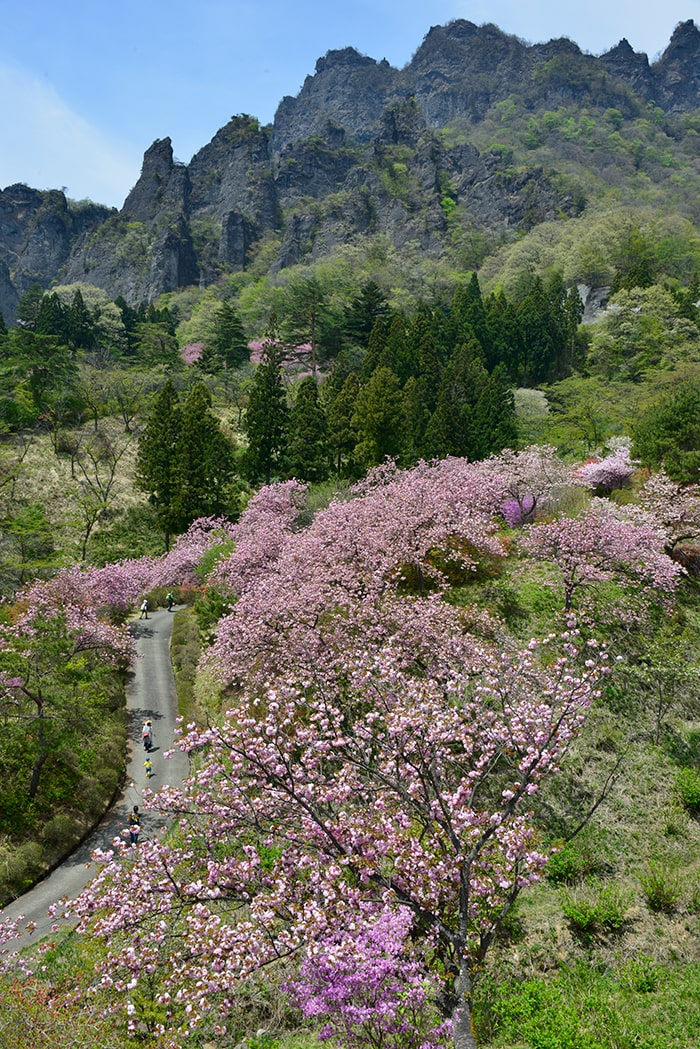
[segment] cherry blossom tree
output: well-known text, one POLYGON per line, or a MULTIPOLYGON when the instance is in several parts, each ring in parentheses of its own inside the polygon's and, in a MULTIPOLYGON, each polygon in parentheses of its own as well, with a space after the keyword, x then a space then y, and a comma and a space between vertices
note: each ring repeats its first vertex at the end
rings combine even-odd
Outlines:
POLYGON ((608 493, 626 487, 629 483, 639 463, 631 459, 629 446, 625 444, 620 444, 606 457, 588 462, 575 471, 575 477, 577 482, 587 487, 604 493, 608 493))
POLYGON ((561 459, 554 448, 548 445, 534 445, 522 450, 503 449, 498 455, 490 457, 484 465, 500 477, 505 498, 501 510, 509 525, 513 527, 532 521, 543 507, 551 507, 558 494, 572 482, 572 470, 561 459))
POLYGON ((682 561, 682 550, 685 544, 696 544, 700 538, 700 486, 679 484, 671 480, 663 469, 650 476, 641 490, 639 500, 640 506, 653 520, 662 531, 665 549, 669 556, 682 561))
POLYGON ((594 646, 584 668, 573 633, 557 652, 553 638, 547 643, 547 660, 539 660, 539 645, 508 655, 455 635, 423 672, 407 665, 405 648, 391 643, 339 666, 335 679, 326 668, 277 678, 266 690, 244 690, 218 727, 189 731, 182 741, 196 768, 184 793, 165 789, 153 803, 178 815, 178 831, 172 840, 146 842, 135 857, 118 845, 119 858, 107 864, 77 906, 83 929, 105 937, 109 945, 103 976, 127 993, 156 969, 164 975, 157 1000, 163 1011, 165 1030, 193 1024, 215 1003, 225 1013, 234 984, 257 968, 292 955, 313 956, 315 947, 339 935, 367 934, 360 915, 384 905, 407 907, 413 919, 411 934, 424 942, 424 964, 431 960, 444 980, 438 1001, 452 1025, 456 1049, 475 1046, 471 1022, 472 987, 496 932, 521 888, 537 879, 546 859, 529 806, 542 781, 554 772, 581 725, 593 692, 594 646), (177 1003, 187 1001, 186 1016, 177 1003))
POLYGON ((569 611, 578 592, 589 589, 592 585, 612 580, 629 591, 648 593, 654 591, 660 595, 673 593, 682 570, 664 551, 663 534, 650 518, 634 514, 632 519, 626 518, 605 500, 594 499, 585 513, 573 518, 563 516, 552 522, 531 526, 523 537, 521 545, 523 551, 536 559, 550 562, 557 566, 564 595, 564 610, 569 611))
MULTIPOLYGON (((229 533, 236 546, 211 573, 238 597, 203 664, 200 687, 218 689, 229 711, 204 730, 189 726, 180 743, 190 756, 193 773, 183 792, 167 788, 149 803, 172 814, 177 830, 167 839, 142 842, 137 853, 117 841, 91 889, 75 904, 83 928, 106 938, 109 951, 101 977, 128 1000, 159 973, 156 1001, 162 1031, 186 1030, 214 1007, 225 1016, 235 985, 259 968, 292 957, 301 964, 298 995, 309 1002, 344 994, 343 1023, 358 1015, 346 971, 337 973, 336 989, 303 990, 315 958, 332 967, 339 942, 353 947, 358 965, 367 965, 368 946, 386 913, 405 923, 404 937, 419 946, 397 976, 395 940, 373 941, 388 978, 374 989, 389 1038, 401 1037, 401 994, 417 1005, 415 979, 421 981, 426 1017, 438 1008, 458 1049, 473 1047, 471 992, 488 949, 521 888, 536 880, 547 859, 531 809, 541 782, 555 772, 580 728, 595 689, 598 655, 594 641, 583 646, 574 629, 517 651, 505 639, 478 641, 495 627, 445 599, 453 571, 469 575, 482 558, 503 555, 496 533, 503 482, 490 470, 455 458, 402 471, 388 462, 355 488, 350 499, 334 501, 302 527, 303 487, 292 484, 271 486, 260 493, 229 533)), ((424 1045, 444 1045, 445 1027, 427 1025, 424 1045)))

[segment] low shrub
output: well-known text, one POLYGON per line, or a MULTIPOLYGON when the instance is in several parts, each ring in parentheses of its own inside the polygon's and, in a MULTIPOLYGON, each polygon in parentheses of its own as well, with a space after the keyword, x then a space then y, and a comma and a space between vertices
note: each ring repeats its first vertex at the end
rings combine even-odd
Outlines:
POLYGON ((686 809, 694 815, 700 814, 700 770, 693 768, 685 768, 680 770, 676 778, 675 787, 677 793, 686 809))
POLYGON ((678 872, 667 864, 662 862, 650 862, 646 871, 639 879, 645 901, 650 910, 656 913, 674 913, 683 894, 683 882, 678 872))
POLYGON ((628 921, 627 913, 632 899, 632 894, 623 890, 615 883, 605 884, 596 880, 590 882, 582 889, 574 893, 562 892, 561 899, 563 912, 568 921, 573 933, 584 943, 589 943, 601 936, 619 931, 628 921))
POLYGON ((42 836, 45 844, 49 847, 58 849, 67 848, 73 844, 75 839, 75 821, 66 813, 58 813, 48 821, 44 827, 42 836))
POLYGON ((619 979, 621 987, 626 990, 638 993, 649 993, 657 991, 663 982, 665 974, 661 966, 652 958, 641 953, 636 957, 628 960, 619 969, 619 979))

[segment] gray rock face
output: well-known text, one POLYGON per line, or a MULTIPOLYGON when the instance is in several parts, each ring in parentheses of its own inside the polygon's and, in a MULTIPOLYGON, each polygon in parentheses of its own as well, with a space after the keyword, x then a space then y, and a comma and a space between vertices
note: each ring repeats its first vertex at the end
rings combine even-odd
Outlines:
POLYGON ((73 247, 77 240, 100 227, 111 213, 111 209, 91 204, 70 207, 62 191, 38 191, 21 184, 15 184, 0 192, 0 309, 7 323, 13 323, 21 295, 34 283, 47 287, 68 261, 73 247))
POLYGON ((40 192, 21 185, 0 191, 0 310, 12 324, 20 296, 35 281, 47 288, 54 281, 88 281, 135 304, 190 284, 212 282, 228 271, 244 268, 261 237, 274 235, 280 246, 270 271, 317 259, 352 238, 381 234, 397 247, 411 245, 432 257, 442 253, 449 230, 447 211, 458 206, 462 220, 492 237, 577 210, 554 175, 539 169, 515 170, 504 152, 482 153, 459 136, 444 137, 444 128, 464 129, 494 115, 494 106, 515 98, 534 111, 569 106, 618 109, 622 120, 637 118, 651 102, 668 114, 690 112, 700 107, 700 33, 692 20, 678 25, 662 57, 651 66, 646 55, 635 53, 626 39, 597 59, 566 38, 532 46, 491 26, 461 20, 432 28, 403 71, 347 48, 326 53, 295 97, 282 98, 271 127, 261 127, 253 116, 235 115, 185 166, 174 161, 170 138, 155 141, 145 153, 140 177, 119 212, 97 206, 72 206, 60 191, 40 192))

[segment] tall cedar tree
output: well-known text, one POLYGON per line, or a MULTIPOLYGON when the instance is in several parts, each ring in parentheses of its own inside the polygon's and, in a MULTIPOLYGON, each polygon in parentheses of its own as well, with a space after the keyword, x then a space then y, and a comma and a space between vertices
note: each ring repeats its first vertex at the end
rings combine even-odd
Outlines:
POLYGON ((357 441, 357 431, 353 423, 355 407, 360 388, 359 378, 355 372, 350 372, 336 396, 329 403, 327 409, 328 437, 334 460, 336 473, 340 476, 345 465, 349 465, 350 458, 357 441))
POLYGON ((484 353, 488 368, 492 368, 496 362, 493 357, 487 310, 483 302, 477 275, 473 273, 468 284, 459 286, 454 293, 451 306, 451 316, 455 346, 463 343, 471 337, 476 338, 484 353))
POLYGON ((325 291, 317 278, 310 278, 293 282, 288 287, 282 322, 282 334, 289 347, 308 346, 310 355, 310 367, 313 375, 316 375, 319 345, 322 338, 324 321, 329 311, 325 291))
POLYGON ((249 349, 242 321, 238 312, 231 299, 227 298, 221 304, 216 315, 214 337, 206 346, 197 363, 201 370, 214 374, 221 371, 234 370, 249 360, 249 349))
POLYGON ((168 379, 156 400, 139 440, 136 470, 136 485, 148 494, 149 500, 155 509, 159 527, 163 530, 166 552, 170 547, 170 537, 177 529, 177 509, 176 505, 179 488, 179 474, 178 455, 181 425, 181 410, 178 395, 172 383, 168 379))
POLYGON ((326 415, 319 401, 317 381, 312 377, 307 377, 299 384, 295 402, 290 415, 290 435, 288 453, 289 473, 300 480, 311 482, 319 482, 328 478, 330 463, 330 451, 326 415))
POLYGON ((282 377, 282 353, 274 339, 269 339, 263 348, 261 361, 256 370, 244 423, 248 444, 243 460, 244 472, 253 483, 263 480, 268 485, 274 475, 282 475, 287 447, 289 428, 289 412, 282 377))
POLYGON ((347 342, 366 348, 374 325, 378 318, 386 316, 389 312, 389 304, 385 294, 376 282, 370 280, 363 285, 359 292, 350 302, 345 312, 343 323, 343 333, 347 342))
POLYGON ((387 457, 398 458, 402 455, 405 438, 404 402, 400 381, 393 371, 385 367, 378 367, 358 393, 352 423, 357 430, 358 440, 355 450, 355 458, 365 468, 381 464, 387 457))
POLYGON ((426 430, 424 452, 427 457, 460 456, 473 461, 481 459, 514 441, 514 407, 501 369, 493 379, 486 370, 482 349, 475 338, 456 349, 451 360, 445 370, 438 397, 437 405, 426 430), (512 414, 512 425, 507 421, 512 414))
POLYGON ((211 410, 211 397, 204 383, 197 383, 191 388, 180 411, 181 426, 176 445, 176 493, 174 499, 174 520, 181 533, 197 518, 234 513, 232 486, 235 473, 234 453, 232 443, 221 430, 218 420, 211 410))

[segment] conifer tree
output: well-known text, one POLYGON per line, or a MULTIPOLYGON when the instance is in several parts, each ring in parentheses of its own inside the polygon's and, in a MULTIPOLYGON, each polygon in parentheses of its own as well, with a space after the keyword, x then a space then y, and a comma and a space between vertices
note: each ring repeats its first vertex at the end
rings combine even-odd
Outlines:
POLYGON ((172 383, 168 379, 154 404, 139 441, 136 469, 136 483, 140 489, 148 493, 149 499, 155 510, 158 523, 164 534, 165 550, 169 551, 171 535, 177 530, 177 498, 179 490, 180 472, 178 460, 181 420, 181 409, 178 395, 172 383))
POLYGON ((319 401, 317 381, 312 377, 307 377, 299 384, 294 405, 290 414, 290 432, 288 454, 288 470, 290 475, 306 482, 317 482, 325 480, 329 475, 330 453, 326 415, 319 401))
POLYGON ((385 367, 378 367, 358 394, 351 423, 357 429, 358 441, 355 450, 355 456, 360 464, 366 468, 382 463, 386 457, 399 457, 403 450, 405 435, 404 403, 400 382, 394 372, 385 367))
POLYGON ((355 372, 350 372, 337 395, 330 401, 327 410, 328 437, 335 464, 336 473, 341 476, 344 464, 348 464, 353 450, 357 442, 357 431, 353 423, 355 406, 360 389, 359 380, 355 372))
POLYGON ((483 353, 476 338, 458 347, 445 370, 438 397, 437 405, 426 430, 424 449, 427 457, 461 456, 473 461, 483 458, 496 448, 491 447, 491 428, 493 421, 489 408, 490 378, 485 367, 483 353))
POLYGON ((95 325, 93 317, 85 302, 80 288, 76 288, 71 304, 67 312, 67 334, 73 346, 88 349, 94 345, 95 339, 95 325))
POLYGON ((234 370, 249 360, 248 343, 241 318, 232 300, 228 298, 223 300, 217 312, 215 322, 216 328, 214 338, 208 342, 197 363, 201 370, 212 374, 224 370, 234 370))
POLYGON ((248 444, 243 460, 244 469, 249 479, 254 482, 262 480, 268 485, 274 475, 282 473, 288 438, 289 414, 282 378, 281 360, 282 355, 275 338, 269 338, 264 347, 261 361, 256 370, 244 423, 248 444))
POLYGON ((376 281, 370 280, 364 284, 357 295, 352 298, 346 310, 343 325, 346 339, 352 343, 366 348, 375 323, 379 319, 387 316, 389 312, 389 304, 385 294, 376 281))
POLYGON ((176 443, 176 492, 174 500, 174 519, 179 531, 184 531, 196 518, 231 514, 235 509, 233 500, 232 485, 235 473, 234 454, 231 442, 222 431, 217 419, 211 410, 211 397, 205 385, 200 382, 191 388, 180 411, 180 428, 176 443))

